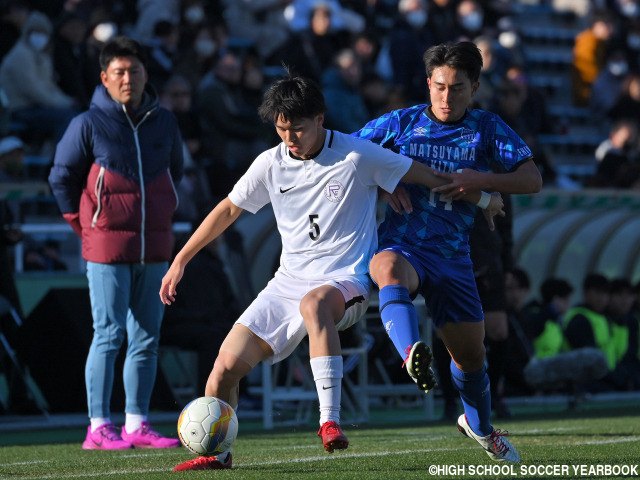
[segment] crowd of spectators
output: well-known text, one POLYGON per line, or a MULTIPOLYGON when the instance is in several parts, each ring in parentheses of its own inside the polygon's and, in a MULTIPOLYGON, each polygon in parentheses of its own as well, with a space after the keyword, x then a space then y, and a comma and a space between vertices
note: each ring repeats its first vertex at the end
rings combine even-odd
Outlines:
POLYGON ((289 65, 295 72, 318 80, 331 104, 326 126, 349 132, 358 129, 369 119, 391 109, 428 101, 422 54, 431 44, 472 38, 482 42, 487 62, 483 76, 483 107, 491 108, 510 64, 523 69, 522 59, 500 43, 503 23, 511 31, 509 2, 490 0, 413 0, 362 2, 330 0, 182 0, 140 0, 136 2, 88 0, 61 0, 55 2, 4 0, 0 4, 1 23, 0 82, 7 118, 0 136, 15 135, 21 138, 34 153, 51 156, 57 141, 72 117, 87 107, 99 79, 98 52, 107 39, 122 33, 141 41, 148 49, 150 82, 167 100, 176 87, 176 75, 186 80, 181 87, 192 100, 177 112, 186 138, 191 168, 208 180, 207 188, 213 198, 224 196, 254 155, 276 141, 273 133, 257 118, 256 106, 265 87, 289 65))
POLYGON ((594 3, 595 7, 589 17, 587 27, 576 35, 574 43, 571 76, 572 101, 574 106, 588 108, 595 121, 609 129, 609 134, 597 149, 595 157, 596 172, 584 182, 587 187, 633 189, 640 189, 640 145, 637 130, 640 125, 639 107, 640 103, 640 2, 636 0, 602 0, 594 3), (622 125, 629 132, 623 141, 620 133, 622 125))
MULTIPOLYGON (((485 61, 475 107, 496 110, 531 145, 546 186, 560 186, 553 160, 538 136, 557 132, 564 126, 555 124, 548 114, 548 92, 532 86, 525 58, 525 47, 513 3, 497 0, 378 0, 371 2, 327 0, 149 0, 105 2, 100 0, 60 0, 55 2, 4 0, 0 1, 0 137, 15 135, 27 144, 28 152, 51 157, 56 143, 72 116, 87 108, 99 78, 98 52, 106 40, 120 33, 137 39, 148 48, 150 82, 168 102, 179 75, 185 95, 191 99, 178 109, 191 171, 207 182, 202 203, 224 196, 257 152, 276 142, 274 135, 257 117, 256 107, 266 86, 283 71, 283 63, 320 83, 330 104, 327 127, 349 132, 360 128, 367 120, 392 109, 429 101, 422 55, 431 44, 465 39, 477 42, 485 61)), ((570 76, 573 105, 589 109, 614 136, 622 123, 632 131, 621 145, 605 139, 593 159, 597 172, 583 183, 589 187, 638 188, 638 116, 640 97, 640 11, 637 0, 600 0, 592 3, 587 27, 576 35, 570 76)), ((182 213, 192 220, 198 213, 193 209, 182 213)), ((185 186, 183 196, 195 190, 193 185, 185 186)))
MULTIPOLYGON (((556 392, 584 394, 620 391, 640 391, 640 333, 640 282, 634 286, 627 278, 610 279, 600 273, 591 273, 584 276, 580 301, 573 301, 574 289, 567 280, 554 277, 546 279, 540 286, 539 292, 532 292, 529 277, 525 271, 519 268, 514 268, 506 274, 505 285, 508 303, 509 325, 509 356, 501 388, 508 397, 556 392), (580 379, 579 368, 570 357, 562 356, 569 352, 574 352, 586 348, 595 348, 602 353, 604 369, 600 375, 580 379), (555 385, 544 385, 543 372, 539 374, 527 372, 527 365, 533 362, 557 357, 561 360, 554 364, 558 370, 564 370, 565 381, 555 385)), ((562 371, 555 373, 562 377, 562 371)))

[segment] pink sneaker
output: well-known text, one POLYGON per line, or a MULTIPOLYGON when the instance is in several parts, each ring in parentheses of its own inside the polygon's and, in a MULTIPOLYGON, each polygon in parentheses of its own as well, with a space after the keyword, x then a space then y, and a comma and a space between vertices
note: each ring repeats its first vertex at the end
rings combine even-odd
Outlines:
POLYGON ((124 440, 131 443, 134 448, 177 448, 180 444, 180 440, 165 437, 152 429, 148 422, 143 422, 141 428, 131 433, 127 433, 124 426, 122 428, 122 433, 121 435, 124 440))
POLYGON ((91 426, 89 426, 86 438, 82 445, 83 449, 91 450, 96 449, 112 450, 129 449, 133 447, 133 445, 127 441, 123 440, 121 436, 117 433, 116 427, 110 423, 100 426, 95 432, 91 433, 91 426))

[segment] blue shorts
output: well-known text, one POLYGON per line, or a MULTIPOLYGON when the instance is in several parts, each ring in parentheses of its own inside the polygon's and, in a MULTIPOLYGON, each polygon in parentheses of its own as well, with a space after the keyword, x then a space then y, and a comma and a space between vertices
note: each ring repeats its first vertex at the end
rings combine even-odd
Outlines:
POLYGON ((418 275, 420 283, 418 290, 423 296, 435 327, 440 328, 447 322, 479 322, 485 320, 474 276, 472 263, 468 255, 450 259, 442 257, 437 251, 423 248, 417 249, 409 247, 396 245, 384 248, 378 251, 391 251, 405 258, 413 267, 418 275))

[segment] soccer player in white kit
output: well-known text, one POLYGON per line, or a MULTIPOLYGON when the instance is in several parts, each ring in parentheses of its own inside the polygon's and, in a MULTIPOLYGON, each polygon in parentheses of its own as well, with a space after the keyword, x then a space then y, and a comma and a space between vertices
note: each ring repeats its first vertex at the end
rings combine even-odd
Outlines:
MULTIPOLYGON (((368 264, 377 246, 376 219, 375 215, 378 187, 392 193, 399 181, 434 187, 449 182, 433 175, 431 169, 404 156, 396 154, 373 143, 323 128, 325 105, 323 95, 315 83, 307 79, 290 76, 276 82, 265 94, 259 113, 264 121, 273 121, 282 143, 258 156, 227 197, 214 208, 177 255, 162 281, 159 298, 168 306, 175 300, 177 286, 190 259, 234 222, 243 210, 254 213, 271 201, 282 242, 280 266, 273 278, 236 322, 223 342, 206 386, 205 395, 219 398, 237 407, 239 381, 261 361, 274 363, 289 356, 305 335, 309 334, 310 362, 319 397, 321 427, 319 433, 327 452, 347 448, 348 441, 339 424, 342 369, 342 358, 338 331, 355 324, 366 311, 371 284, 368 274, 368 264)), ((176 466, 174 470, 231 469, 231 452, 225 452, 215 457, 199 457, 176 466)), ((490 216, 503 213, 500 194, 471 193, 468 201, 484 206, 490 216)))

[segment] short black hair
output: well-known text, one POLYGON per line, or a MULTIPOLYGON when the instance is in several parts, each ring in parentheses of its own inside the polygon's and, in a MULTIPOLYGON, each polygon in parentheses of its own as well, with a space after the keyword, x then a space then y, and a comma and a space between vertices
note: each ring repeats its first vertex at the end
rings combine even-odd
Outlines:
POLYGON ((610 292, 610 283, 608 279, 604 275, 596 273, 591 273, 586 275, 583 281, 583 290, 597 290, 605 292, 610 292))
POLYGON ((153 32, 154 36, 159 37, 164 37, 168 36, 173 33, 176 28, 175 24, 167 20, 160 20, 155 23, 153 28, 153 32))
POLYGON ((516 267, 509 270, 509 271, 517 281, 519 288, 530 289, 531 285, 529 276, 525 270, 521 268, 516 267))
POLYGON ((290 121, 313 117, 325 113, 327 109, 322 91, 316 82, 308 78, 293 75, 286 67, 288 77, 278 80, 270 86, 264 95, 262 103, 258 110, 259 115, 264 122, 276 122, 281 116, 285 121, 290 121))
POLYGON ((147 56, 145 48, 138 42, 128 37, 122 36, 116 36, 104 45, 101 51, 99 59, 101 70, 106 72, 112 60, 118 57, 127 57, 132 56, 138 58, 145 68, 147 63, 147 56))
POLYGON ((623 293, 625 292, 630 293, 634 290, 632 283, 628 279, 624 278, 617 278, 610 281, 610 293, 614 294, 615 293, 623 293))
POLYGON ((423 59, 426 69, 427 78, 431 78, 434 69, 445 66, 465 72, 472 83, 478 82, 483 64, 482 54, 474 42, 466 41, 460 42, 450 42, 439 44, 429 48, 424 54, 423 59))
POLYGON ((555 278, 549 278, 543 282, 540 288, 541 297, 544 303, 550 303, 554 297, 558 297, 565 298, 572 294, 574 290, 572 286, 566 280, 555 278))

